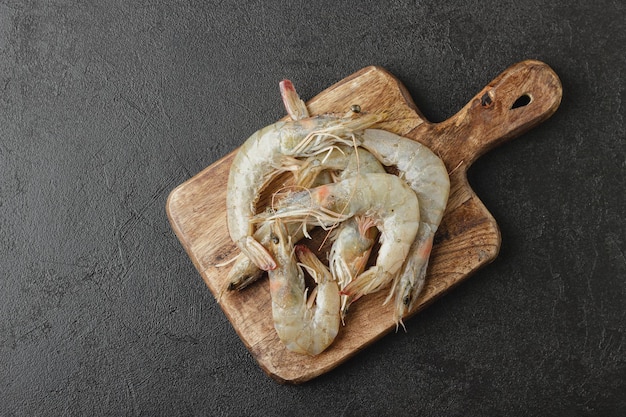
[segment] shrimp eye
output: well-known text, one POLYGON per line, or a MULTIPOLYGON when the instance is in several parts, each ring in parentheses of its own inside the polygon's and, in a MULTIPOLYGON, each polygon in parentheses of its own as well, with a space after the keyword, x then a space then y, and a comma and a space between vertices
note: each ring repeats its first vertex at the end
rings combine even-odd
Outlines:
POLYGON ((278 244, 280 240, 279 239, 277 235, 273 234, 270 235, 270 239, 274 244, 278 244))
POLYGON ((360 113, 361 111, 361 107, 357 104, 355 104, 351 106, 351 111, 355 113, 360 113))

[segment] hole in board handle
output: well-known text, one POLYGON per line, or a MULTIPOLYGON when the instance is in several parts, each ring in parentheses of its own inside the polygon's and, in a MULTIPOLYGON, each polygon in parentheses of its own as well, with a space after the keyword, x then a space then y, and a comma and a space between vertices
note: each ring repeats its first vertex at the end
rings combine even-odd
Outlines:
POLYGON ((527 105, 531 102, 531 98, 528 94, 524 94, 518 98, 513 104, 510 109, 514 109, 526 106, 527 105))

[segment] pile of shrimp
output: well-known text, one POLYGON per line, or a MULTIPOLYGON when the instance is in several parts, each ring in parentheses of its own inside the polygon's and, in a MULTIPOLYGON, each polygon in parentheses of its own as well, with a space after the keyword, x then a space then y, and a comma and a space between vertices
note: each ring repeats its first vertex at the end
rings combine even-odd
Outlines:
POLYGON ((259 279, 266 270, 269 278, 273 320, 278 336, 289 351, 316 356, 332 344, 351 305, 363 296, 385 289, 389 292, 384 304, 393 303, 393 319, 397 329, 406 314, 412 310, 423 287, 434 235, 442 218, 449 194, 449 177, 443 162, 428 148, 413 140, 373 127, 385 119, 384 114, 368 114, 355 105, 344 115, 311 116, 289 80, 280 82, 281 95, 290 120, 279 122, 257 131, 241 146, 232 163, 227 187, 227 209, 229 234, 241 251, 228 275, 225 290, 241 290, 259 279), (309 231, 316 226, 324 229, 332 242, 327 265, 299 241, 311 237, 309 231), (266 210, 257 212, 256 208, 261 192, 280 175, 286 172, 293 174, 294 186, 275 192, 266 210), (317 284, 309 295, 305 282, 305 270, 317 284), (375 264, 367 268, 372 248, 379 243, 375 264), (392 167, 397 174, 390 174, 384 167, 392 167))

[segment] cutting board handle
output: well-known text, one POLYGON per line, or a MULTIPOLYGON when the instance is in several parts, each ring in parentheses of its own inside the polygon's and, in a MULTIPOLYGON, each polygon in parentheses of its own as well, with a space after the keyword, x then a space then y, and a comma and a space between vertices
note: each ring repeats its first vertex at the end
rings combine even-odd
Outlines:
POLYGON ((459 112, 448 120, 431 126, 434 131, 435 137, 456 143, 447 143, 444 149, 453 150, 454 154, 442 155, 451 168, 463 164, 466 169, 479 157, 489 150, 505 141, 521 134, 549 118, 556 110, 561 102, 562 92, 561 82, 555 72, 545 63, 533 60, 526 60, 509 67, 482 90, 459 112))

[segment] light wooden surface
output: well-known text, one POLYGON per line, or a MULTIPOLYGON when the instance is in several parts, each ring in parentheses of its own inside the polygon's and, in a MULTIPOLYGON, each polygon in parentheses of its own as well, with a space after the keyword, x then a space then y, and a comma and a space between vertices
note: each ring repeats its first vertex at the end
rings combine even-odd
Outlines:
MULTIPOLYGON (((450 174, 451 186, 449 202, 441 225, 437 233, 429 266, 426 286, 412 315, 496 257, 500 246, 500 235, 496 222, 469 186, 466 176, 467 169, 482 154, 506 140, 518 135, 547 119, 559 106, 562 92, 559 78, 546 64, 536 61, 523 61, 507 69, 473 98, 461 111, 446 121, 435 124, 428 122, 419 112, 407 92, 397 79, 380 67, 367 67, 325 90, 307 103, 310 113, 344 112, 353 104, 358 104, 367 112, 387 111, 390 117, 380 128, 414 139, 428 146, 444 160, 450 174), (518 107, 513 104, 525 95, 527 104, 518 107)), ((390 305, 382 307, 385 291, 362 298, 351 309, 348 319, 333 344, 316 358, 288 352, 278 339, 272 324, 270 298, 267 280, 263 279, 244 291, 225 293, 220 300, 220 305, 244 343, 267 374, 279 382, 300 383, 311 379, 337 366, 389 332, 395 330, 390 305)), ((166 208, 173 229, 209 288, 217 299, 224 284, 229 267, 215 267, 236 255, 237 250, 228 235, 225 206, 227 178, 234 151, 171 191, 166 208)), ((412 321, 404 319, 409 329, 412 321)))

